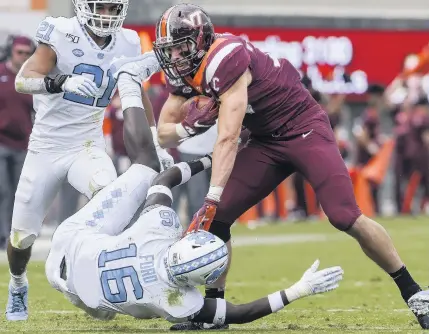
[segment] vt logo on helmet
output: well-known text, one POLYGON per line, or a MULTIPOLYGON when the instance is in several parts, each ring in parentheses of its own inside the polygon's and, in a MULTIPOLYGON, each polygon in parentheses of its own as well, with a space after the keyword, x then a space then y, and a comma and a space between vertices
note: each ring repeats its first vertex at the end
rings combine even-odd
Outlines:
POLYGON ((120 30, 126 17, 129 4, 129 0, 73 0, 74 8, 80 23, 87 26, 94 34, 100 37, 106 37, 120 30))
POLYGON ((156 27, 156 40, 153 45, 155 53, 163 70, 170 79, 179 79, 188 76, 192 76, 199 68, 206 53, 209 49, 214 40, 215 35, 213 26, 209 17, 201 7, 190 4, 179 4, 168 9, 161 17, 156 27))

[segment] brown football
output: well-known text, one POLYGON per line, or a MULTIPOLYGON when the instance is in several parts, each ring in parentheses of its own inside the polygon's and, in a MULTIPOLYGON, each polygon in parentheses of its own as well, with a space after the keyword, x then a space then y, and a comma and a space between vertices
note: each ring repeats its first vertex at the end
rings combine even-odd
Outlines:
MULTIPOLYGON (((203 95, 199 95, 191 98, 186 101, 185 102, 181 107, 180 110, 181 120, 185 119, 188 113, 190 104, 195 100, 197 100, 197 108, 200 109, 201 109, 209 103, 210 103, 211 99, 212 98, 203 95)), ((217 109, 219 108, 218 106, 217 109)))

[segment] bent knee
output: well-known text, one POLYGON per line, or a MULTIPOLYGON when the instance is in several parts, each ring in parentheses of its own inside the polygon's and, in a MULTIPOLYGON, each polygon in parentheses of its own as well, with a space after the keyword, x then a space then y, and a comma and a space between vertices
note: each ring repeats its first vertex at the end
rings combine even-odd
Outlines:
POLYGON ((17 249, 23 250, 27 249, 33 245, 37 237, 38 233, 35 231, 28 231, 20 230, 12 228, 11 230, 10 239, 11 246, 17 249))
POLYGON ((341 231, 346 231, 350 229, 361 215, 363 214, 357 205, 341 205, 330 210, 325 212, 331 224, 336 228, 341 231))

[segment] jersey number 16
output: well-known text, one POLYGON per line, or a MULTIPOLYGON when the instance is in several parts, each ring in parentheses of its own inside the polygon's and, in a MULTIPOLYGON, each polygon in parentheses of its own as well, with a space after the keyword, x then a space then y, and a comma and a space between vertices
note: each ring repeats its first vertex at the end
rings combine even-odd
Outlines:
MULTIPOLYGON (((79 75, 86 74, 93 75, 95 84, 100 88, 103 82, 104 74, 103 69, 98 66, 86 64, 80 64, 74 67, 73 74, 79 75)), ((109 80, 108 85, 102 97, 98 98, 95 106, 101 108, 107 107, 110 102, 112 93, 116 85, 116 81, 112 74, 108 69, 107 74, 109 80)), ((95 100, 97 100, 93 97, 86 97, 79 95, 71 93, 64 93, 63 98, 72 102, 90 106, 94 106, 95 100)))
MULTIPOLYGON (((100 277, 103 293, 106 300, 113 304, 116 303, 124 303, 128 301, 127 289, 124 280, 128 278, 131 283, 136 300, 143 299, 143 288, 139 280, 137 272, 133 266, 126 266, 124 267, 119 267, 115 269, 106 269, 102 271, 100 277), (112 287, 114 288, 112 292, 112 287)), ((134 243, 125 248, 119 249, 112 251, 104 251, 100 253, 98 260, 98 266, 100 269, 105 267, 107 262, 122 260, 128 258, 133 258, 137 257, 137 247, 134 243)))

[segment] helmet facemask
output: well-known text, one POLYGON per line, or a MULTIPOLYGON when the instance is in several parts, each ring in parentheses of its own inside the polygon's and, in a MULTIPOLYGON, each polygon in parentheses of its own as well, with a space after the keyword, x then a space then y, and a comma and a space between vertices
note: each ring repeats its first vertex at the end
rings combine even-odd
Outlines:
POLYGON ((122 27, 127 14, 129 4, 129 0, 73 0, 73 2, 78 19, 81 24, 85 25, 96 35, 100 37, 107 37, 119 31, 122 27), (97 5, 101 5, 99 4, 106 5, 108 4, 117 6, 115 14, 108 15, 97 14, 97 5))
POLYGON ((206 54, 205 50, 200 49, 197 41, 190 37, 185 37, 170 43, 166 38, 159 38, 154 44, 154 51, 162 68, 169 78, 176 80, 188 76, 193 76, 201 64, 205 54, 206 54), (173 55, 173 49, 180 53, 181 57, 178 59, 172 59, 173 55))

